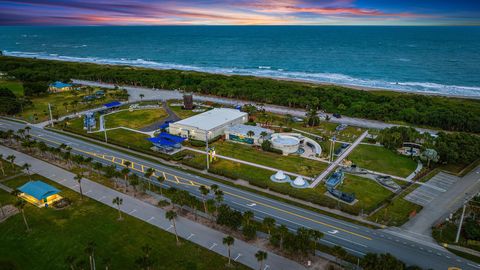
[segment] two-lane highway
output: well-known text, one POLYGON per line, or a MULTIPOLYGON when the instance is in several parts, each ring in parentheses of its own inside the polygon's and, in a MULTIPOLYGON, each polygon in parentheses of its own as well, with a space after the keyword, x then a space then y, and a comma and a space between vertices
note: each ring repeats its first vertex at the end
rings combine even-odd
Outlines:
MULTIPOLYGON (((180 169, 126 154, 124 152, 109 148, 54 132, 38 128, 32 127, 30 134, 36 140, 43 141, 49 145, 56 146, 63 143, 72 147, 72 152, 89 157, 104 164, 115 164, 119 169, 123 167, 124 161, 130 161, 132 171, 142 176, 144 171, 148 168, 153 168, 156 175, 165 175, 167 181, 166 185, 189 191, 193 195, 201 197, 197 186, 217 184, 224 193, 224 203, 235 209, 243 212, 249 210, 254 212, 257 218, 262 218, 268 216, 275 218, 279 224, 284 224, 293 231, 300 227, 316 229, 324 233, 325 237, 320 241, 328 245, 340 245, 354 255, 361 256, 368 252, 381 253, 389 252, 408 264, 417 265, 427 269, 447 269, 454 266, 464 269, 480 269, 479 265, 454 255, 438 245, 406 237, 383 230, 375 230, 359 225, 310 211, 231 186, 185 172, 180 169)), ((24 128, 24 124, 0 119, 0 129, 5 131, 9 129, 16 130, 24 128)), ((158 186, 158 182, 152 181, 158 186)))

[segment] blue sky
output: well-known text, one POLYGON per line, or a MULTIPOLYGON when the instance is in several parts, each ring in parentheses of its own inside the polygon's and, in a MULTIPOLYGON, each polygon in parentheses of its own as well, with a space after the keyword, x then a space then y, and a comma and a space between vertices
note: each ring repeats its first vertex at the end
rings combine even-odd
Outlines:
POLYGON ((476 0, 324 0, 166 0, 6 0, 0 0, 0 25, 480 25, 480 1, 476 0))

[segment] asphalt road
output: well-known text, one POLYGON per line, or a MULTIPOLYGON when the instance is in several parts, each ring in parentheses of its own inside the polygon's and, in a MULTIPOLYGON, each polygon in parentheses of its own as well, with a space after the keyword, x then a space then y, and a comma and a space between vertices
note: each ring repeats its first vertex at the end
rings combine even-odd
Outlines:
MULTIPOLYGON (((120 168, 123 161, 128 160, 133 163, 132 170, 137 173, 143 175, 142 171, 150 167, 155 169, 157 175, 165 174, 167 181, 167 185, 186 190, 200 197, 198 186, 217 184, 224 193, 224 202, 233 208, 243 212, 249 210, 254 212, 257 219, 261 219, 267 216, 275 217, 277 223, 284 224, 293 231, 300 227, 317 229, 326 235, 320 242, 329 245, 340 245, 353 255, 362 256, 368 252, 381 253, 389 252, 408 264, 417 265, 426 269, 446 269, 453 266, 463 269, 480 269, 480 265, 456 256, 438 245, 405 235, 384 230, 376 230, 310 211, 234 187, 226 185, 167 166, 157 162, 152 162, 111 149, 43 129, 32 127, 30 134, 34 138, 45 142, 50 145, 57 146, 62 143, 69 145, 75 153, 91 157, 105 164, 115 164, 120 168)), ((25 124, 0 119, 0 129, 4 130, 24 128, 25 124)))

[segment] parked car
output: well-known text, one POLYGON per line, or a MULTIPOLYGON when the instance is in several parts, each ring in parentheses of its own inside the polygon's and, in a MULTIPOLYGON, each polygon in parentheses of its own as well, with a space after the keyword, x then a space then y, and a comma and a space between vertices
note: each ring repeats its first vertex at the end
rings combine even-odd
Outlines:
POLYGON ((341 118, 341 115, 337 113, 335 113, 334 112, 333 117, 337 118, 341 118))

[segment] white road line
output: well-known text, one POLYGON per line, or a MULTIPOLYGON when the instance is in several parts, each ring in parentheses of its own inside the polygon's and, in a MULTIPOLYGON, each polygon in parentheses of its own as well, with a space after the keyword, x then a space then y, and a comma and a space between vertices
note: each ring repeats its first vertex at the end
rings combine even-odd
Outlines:
POLYGON ((218 245, 215 243, 213 243, 211 247, 208 249, 211 250, 216 246, 218 245))
POLYGON ((188 240, 194 236, 196 234, 191 233, 189 237, 187 237, 187 241, 188 240))
POLYGON ((234 259, 234 261, 237 261, 238 258, 242 256, 242 255, 240 252, 234 259))
POLYGON ((103 196, 98 200, 101 201, 107 197, 103 196))
POLYGON ((154 219, 156 218, 152 216, 153 217, 151 217, 146 221, 149 222, 154 219))
POLYGON ((64 180, 59 181, 59 183, 62 183, 66 181, 66 179, 62 179, 64 180))
POLYGON ((468 265, 476 268, 480 268, 480 265, 476 265, 469 263, 468 264, 468 265))
POLYGON ((77 184, 73 186, 71 187, 73 188, 79 187, 79 184, 77 184))
POLYGON ((264 269, 262 270, 267 270, 270 266, 269 265, 265 265, 264 269))
POLYGON ((85 192, 85 195, 91 193, 93 191, 91 190, 87 190, 89 191, 85 192))
POLYGON ((167 229, 166 227, 166 231, 169 231, 172 227, 173 229, 173 225, 170 225, 167 229))
POLYGON ((134 209, 132 210, 127 214, 131 214, 130 215, 138 210, 134 209))

